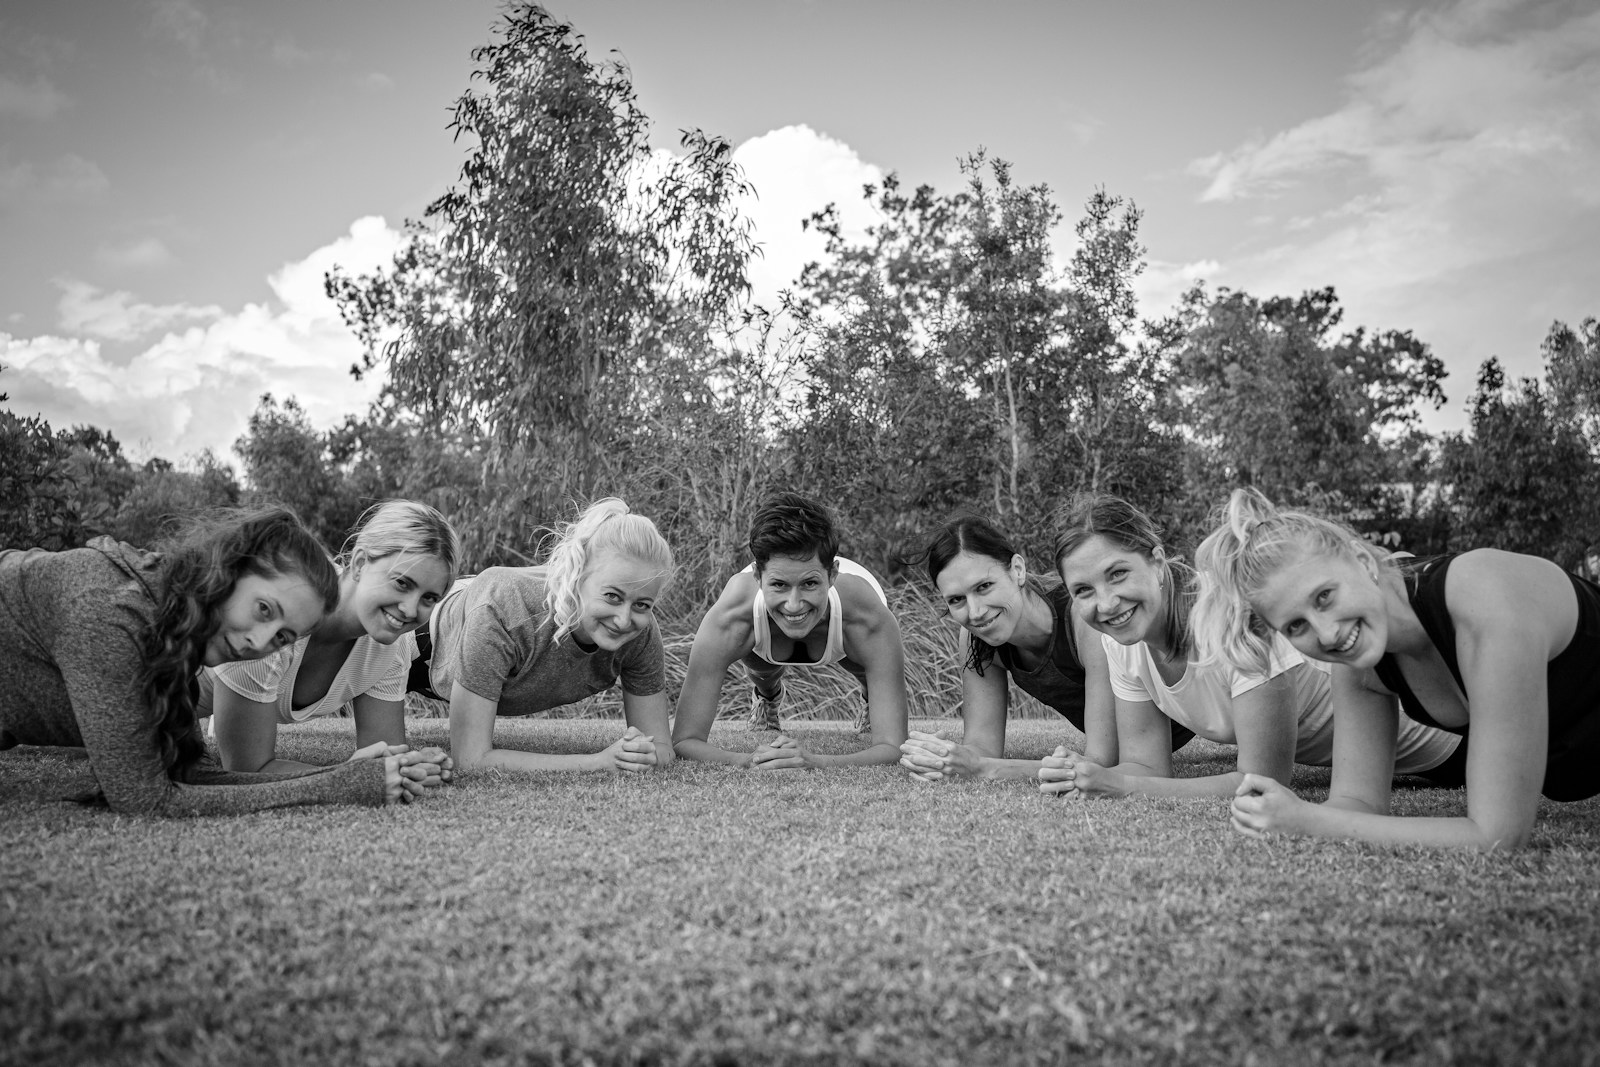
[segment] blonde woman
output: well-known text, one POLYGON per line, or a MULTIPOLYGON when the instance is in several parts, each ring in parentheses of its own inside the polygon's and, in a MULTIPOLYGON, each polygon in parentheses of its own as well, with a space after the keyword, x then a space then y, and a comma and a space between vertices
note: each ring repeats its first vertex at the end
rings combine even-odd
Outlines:
MULTIPOLYGON (((218 665, 202 682, 202 706, 213 710, 215 736, 224 767, 231 770, 281 773, 305 769, 308 765, 275 757, 278 727, 353 709, 357 751, 406 745, 403 697, 411 658, 410 644, 402 639, 423 624, 449 588, 461 556, 457 533, 438 511, 422 503, 394 499, 369 508, 348 541, 340 572, 338 604, 316 630, 264 659, 218 665)), ((428 752, 449 766, 442 752, 429 748, 428 752)))
POLYGON ((559 532, 543 566, 490 569, 457 583, 415 640, 420 659, 411 672, 411 688, 450 702, 451 757, 457 770, 492 768, 516 771, 638 771, 666 767, 673 761, 662 641, 655 617, 655 604, 674 574, 673 555, 653 522, 630 511, 620 498, 599 499, 559 532), (551 754, 496 747, 493 734, 497 716, 534 714, 603 692, 621 681, 627 730, 621 740, 594 754, 551 754))
MULTIPOLYGON (((1247 777, 1288 783, 1294 764, 1326 766, 1333 760, 1336 742, 1328 673, 1281 639, 1264 648, 1261 662, 1243 666, 1203 660, 1197 653, 1191 630, 1192 571, 1169 555, 1154 520, 1130 503, 1109 495, 1085 493, 1057 514, 1055 554, 1059 574, 1081 620, 1100 634, 1115 700, 1120 762, 1112 767, 1060 753, 1039 773, 1045 790, 1104 795, 1231 796, 1247 777), (1171 766, 1169 734, 1175 723, 1212 741, 1237 747, 1236 769, 1217 775, 1175 777, 1171 766)), ((1442 785, 1460 785, 1462 769, 1457 737, 1411 722, 1397 735, 1390 773, 1419 775, 1442 785)))
POLYGON ((1270 641, 1285 639, 1304 655, 1331 664, 1337 739, 1329 797, 1322 805, 1302 801, 1280 783, 1252 773, 1240 783, 1231 809, 1235 828, 1248 835, 1279 833, 1459 847, 1517 848, 1529 841, 1541 793, 1560 802, 1600 795, 1600 588, 1542 558, 1487 548, 1426 560, 1384 558, 1346 526, 1300 511, 1280 511, 1255 490, 1238 490, 1229 501, 1224 523, 1203 542, 1196 557, 1205 583, 1195 614, 1201 649, 1245 670, 1257 667, 1270 641), (1465 765, 1466 813, 1451 817, 1402 817, 1389 814, 1390 779, 1402 711, 1410 719, 1472 738, 1465 765))

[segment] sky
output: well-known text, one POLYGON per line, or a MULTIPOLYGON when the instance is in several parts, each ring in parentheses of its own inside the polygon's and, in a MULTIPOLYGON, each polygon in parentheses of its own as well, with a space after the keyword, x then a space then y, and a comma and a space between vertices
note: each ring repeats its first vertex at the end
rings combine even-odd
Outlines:
MULTIPOLYGON (((1055 249, 1064 263, 1085 201, 1099 187, 1138 205, 1149 265, 1138 286, 1144 316, 1162 316, 1195 280, 1264 297, 1335 286, 1349 327, 1411 330, 1445 362, 1447 405, 1424 420, 1432 431, 1460 430, 1479 364, 1497 356, 1514 376, 1538 376, 1548 327, 1600 314, 1600 1, 1154 0, 952 3, 935 0, 552 0, 548 8, 583 33, 592 53, 626 61, 657 148, 675 150, 682 128, 725 136, 759 196, 747 205, 765 253, 751 268, 757 299, 771 300, 821 248, 799 221, 835 201, 851 234, 873 223, 860 187, 889 173, 951 193, 963 184, 957 161, 980 148, 1011 162, 1018 182, 1048 185, 1063 214, 1055 249)), ((394 255, 401 227, 454 182, 466 154, 447 129, 452 102, 471 85, 472 48, 490 40, 499 0, 118 0, 9 0, 0 10, 0 389, 11 412, 110 429, 133 457, 183 460, 209 448, 227 461, 262 393, 297 398, 320 429, 366 409, 378 382, 349 375, 360 350, 321 289, 329 267, 368 272, 394 255)))

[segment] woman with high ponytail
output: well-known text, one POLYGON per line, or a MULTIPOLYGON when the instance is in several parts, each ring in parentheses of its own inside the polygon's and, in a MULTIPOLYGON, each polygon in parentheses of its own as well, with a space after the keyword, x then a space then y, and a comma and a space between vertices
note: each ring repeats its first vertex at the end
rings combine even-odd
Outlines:
POLYGON ((0 745, 0 749, 23 743, 86 748, 98 789, 92 796, 118 811, 164 815, 230 814, 290 805, 339 802, 380 804, 410 798, 422 789, 401 774, 408 761, 397 754, 374 752, 348 764, 293 776, 229 773, 208 758, 196 716, 197 674, 203 668, 267 656, 315 629, 337 601, 337 576, 324 550, 289 510, 270 508, 256 511, 224 511, 195 521, 159 551, 147 551, 102 537, 81 548, 56 553, 37 549, 0 551, 0 745))
MULTIPOLYGON (((1055 558, 1059 574, 1083 624, 1099 632, 1115 701, 1120 763, 1110 768, 1058 749, 1039 774, 1045 791, 1106 795, 1230 796, 1248 776, 1287 782, 1295 764, 1328 766, 1335 746, 1328 673, 1281 640, 1261 642, 1258 656, 1241 665, 1197 656, 1193 635, 1194 573, 1164 546, 1160 529, 1148 515, 1122 499, 1102 494, 1083 494, 1056 514, 1055 558), (1237 769, 1224 774, 1174 778, 1169 734, 1175 725, 1238 750, 1237 769)), ((1452 759, 1458 739, 1416 723, 1399 737, 1397 772, 1430 777, 1441 783, 1460 784, 1460 765, 1452 759)))
POLYGON ((415 636, 417 659, 410 672, 410 689, 450 702, 451 757, 458 772, 491 767, 517 771, 639 771, 668 766, 673 759, 665 684, 664 649, 653 608, 675 572, 672 551, 651 521, 632 512, 620 498, 605 498, 590 505, 573 522, 560 525, 544 564, 532 567, 492 568, 456 583, 415 636), (575 702, 608 689, 621 680, 626 727, 623 737, 600 753, 575 755, 539 753, 493 746, 493 726, 498 715, 527 715, 575 702))
POLYGON ((1197 557, 1206 585, 1195 616, 1201 652, 1245 670, 1259 663, 1268 642, 1283 639, 1304 655, 1331 665, 1336 740, 1329 800, 1321 804, 1305 803, 1276 781, 1246 774, 1231 806, 1234 827, 1251 836, 1272 832, 1461 847, 1516 848, 1529 842, 1540 795, 1567 802, 1600 794, 1600 588, 1540 557, 1484 548, 1425 560, 1387 558, 1342 524, 1303 512, 1278 510, 1255 490, 1236 490, 1220 525, 1204 542, 1197 557), (1465 757, 1466 815, 1458 817, 1399 817, 1388 814, 1399 712, 1416 721, 1472 738, 1465 757))

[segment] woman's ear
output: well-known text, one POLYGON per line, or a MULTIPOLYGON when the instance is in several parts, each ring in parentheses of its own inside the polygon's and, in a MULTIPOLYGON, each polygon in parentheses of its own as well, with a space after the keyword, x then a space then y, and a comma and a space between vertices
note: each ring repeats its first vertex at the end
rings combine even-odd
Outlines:
POLYGON ((1012 558, 1008 569, 1019 586, 1027 580, 1027 566, 1024 557, 1020 554, 1014 554, 1012 558))
POLYGON ((1352 551, 1361 567, 1374 582, 1378 582, 1381 564, 1371 545, 1363 540, 1352 539, 1350 543, 1352 551))

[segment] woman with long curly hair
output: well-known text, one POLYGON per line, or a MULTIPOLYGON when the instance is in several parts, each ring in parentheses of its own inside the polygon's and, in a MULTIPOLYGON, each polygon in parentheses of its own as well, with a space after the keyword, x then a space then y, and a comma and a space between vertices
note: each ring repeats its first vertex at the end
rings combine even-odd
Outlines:
POLYGON ((84 548, 55 552, 37 549, 0 551, 0 749, 25 744, 86 748, 101 799, 117 811, 170 815, 228 814, 298 804, 344 802, 377 804, 410 798, 438 778, 438 767, 386 745, 358 752, 351 763, 296 776, 243 774, 223 771, 208 760, 195 715, 200 668, 268 655, 314 629, 337 601, 337 576, 324 550, 289 510, 276 508, 252 512, 228 512, 193 524, 184 535, 155 553, 99 537, 84 548))
MULTIPOLYGON (((389 500, 369 508, 349 538, 340 569, 338 603, 313 634, 303 635, 289 647, 259 659, 224 664, 208 671, 202 680, 202 704, 212 710, 216 740, 224 766, 233 770, 277 772, 308 769, 312 765, 275 758, 278 727, 352 710, 357 749, 376 743, 406 745, 404 697, 411 664, 411 642, 402 639, 423 625, 452 584, 461 550, 456 531, 436 509, 414 500, 389 500)), ((448 771, 448 757, 429 749, 432 760, 448 771)))

